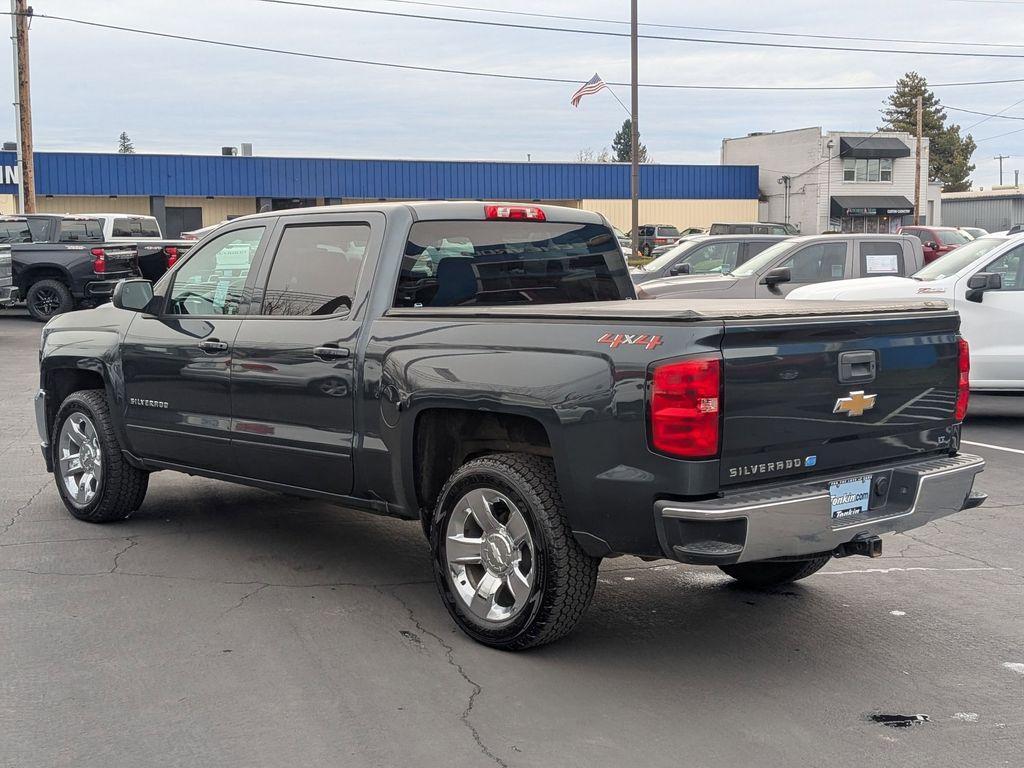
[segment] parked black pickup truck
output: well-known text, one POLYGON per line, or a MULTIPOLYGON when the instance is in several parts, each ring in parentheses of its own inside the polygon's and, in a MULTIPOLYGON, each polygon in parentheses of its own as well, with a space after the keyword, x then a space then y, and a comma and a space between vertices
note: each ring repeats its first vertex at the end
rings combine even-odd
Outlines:
POLYGON ((11 298, 25 301, 30 314, 36 320, 45 321, 60 313, 67 312, 77 307, 107 300, 120 279, 140 276, 137 261, 137 250, 133 246, 104 241, 99 221, 93 218, 45 214, 32 214, 24 216, 0 216, 0 243, 11 245, 13 289, 11 298))
POLYGON ((154 285, 139 279, 120 282, 109 305, 56 318, 44 328, 36 412, 43 455, 70 514, 93 523, 120 520, 142 505, 150 471, 170 469, 316 498, 421 522, 430 540, 437 585, 447 609, 464 632, 489 645, 513 650, 548 642, 571 630, 592 598, 601 558, 624 554, 717 566, 744 584, 761 587, 807 577, 835 556, 881 554, 880 534, 908 530, 983 502, 971 488, 984 461, 958 451, 968 393, 968 354, 956 315, 942 303, 884 305, 775 301, 636 302, 617 238, 602 216, 573 209, 532 205, 430 202, 281 211, 236 219, 199 245, 154 285))

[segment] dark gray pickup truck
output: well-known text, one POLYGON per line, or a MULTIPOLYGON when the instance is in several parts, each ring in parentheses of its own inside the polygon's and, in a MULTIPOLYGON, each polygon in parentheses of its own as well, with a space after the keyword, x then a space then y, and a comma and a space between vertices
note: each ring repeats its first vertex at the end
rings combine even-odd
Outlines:
POLYGON ((472 637, 495 648, 520 649, 554 640, 572 629, 592 598, 601 558, 625 554, 715 566, 752 588, 806 578, 835 556, 881 554, 881 534, 909 530, 984 501, 972 487, 984 461, 959 452, 969 362, 957 315, 940 303, 877 305, 811 302, 637 302, 617 239, 602 216, 577 210, 533 205, 429 202, 280 211, 233 220, 201 243, 154 285, 141 279, 120 282, 109 305, 57 317, 44 328, 36 412, 44 457, 69 513, 89 522, 120 521, 142 505, 152 470, 176 470, 318 499, 420 522, 429 538, 438 590, 453 619, 472 637))
POLYGON ((137 248, 131 245, 105 241, 99 221, 94 218, 54 214, 0 215, 0 243, 10 245, 12 278, 10 291, 5 291, 0 281, 0 299, 6 303, 19 299, 25 301, 31 317, 39 321, 45 321, 56 315, 78 307, 106 301, 110 296, 116 283, 121 279, 140 275, 137 248))

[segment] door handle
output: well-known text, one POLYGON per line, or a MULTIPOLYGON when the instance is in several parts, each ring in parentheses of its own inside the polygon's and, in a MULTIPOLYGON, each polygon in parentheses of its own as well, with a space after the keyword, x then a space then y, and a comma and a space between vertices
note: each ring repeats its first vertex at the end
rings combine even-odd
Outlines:
POLYGON ((198 346, 205 352, 211 353, 229 350, 229 346, 226 342, 222 342, 216 339, 210 339, 199 342, 198 346))
POLYGON ((325 361, 343 359, 350 356, 350 349, 336 346, 323 346, 314 348, 313 353, 315 357, 325 361))

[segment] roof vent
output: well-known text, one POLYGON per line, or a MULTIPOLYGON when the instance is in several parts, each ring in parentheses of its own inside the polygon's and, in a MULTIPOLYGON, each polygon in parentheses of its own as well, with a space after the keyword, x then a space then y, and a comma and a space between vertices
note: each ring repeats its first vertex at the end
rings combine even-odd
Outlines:
POLYGON ((234 156, 238 154, 237 148, 232 146, 225 146, 221 148, 221 152, 222 156, 234 156))
POLYGON ((252 157, 253 151, 252 144, 244 142, 240 144, 240 155, 244 157, 252 157))

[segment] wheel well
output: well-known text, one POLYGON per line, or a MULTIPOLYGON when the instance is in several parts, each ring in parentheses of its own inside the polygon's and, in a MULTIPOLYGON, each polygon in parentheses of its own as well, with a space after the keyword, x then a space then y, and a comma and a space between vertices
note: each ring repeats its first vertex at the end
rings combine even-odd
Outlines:
POLYGON ((418 415, 415 430, 415 471, 417 500, 424 520, 431 513, 442 488, 450 475, 467 460, 491 453, 518 452, 550 457, 552 453, 549 437, 542 424, 535 419, 520 415, 457 409, 431 409, 418 415))
POLYGON ((20 272, 17 278, 18 286, 23 293, 27 291, 29 287, 40 280, 51 279, 58 280, 66 285, 70 284, 67 275, 61 269, 54 267, 34 267, 20 272))
POLYGON ((103 390, 106 386, 102 377, 98 372, 72 368, 54 369, 47 373, 45 378, 44 387, 47 393, 47 431, 51 429, 55 415, 66 397, 76 391, 95 389, 103 390))

